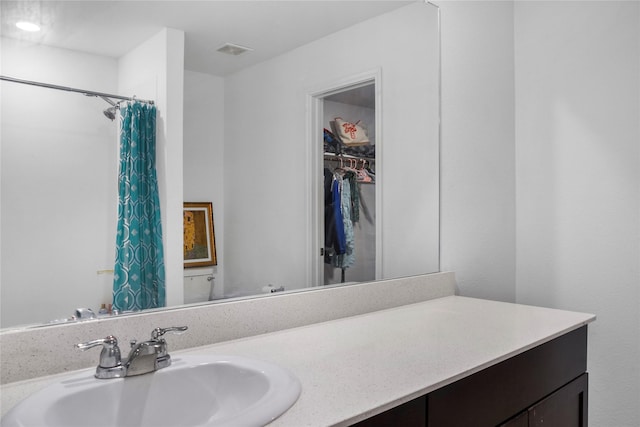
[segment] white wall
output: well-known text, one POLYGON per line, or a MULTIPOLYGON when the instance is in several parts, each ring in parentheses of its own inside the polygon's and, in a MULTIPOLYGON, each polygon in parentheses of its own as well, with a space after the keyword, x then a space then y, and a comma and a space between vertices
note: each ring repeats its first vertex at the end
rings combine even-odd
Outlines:
POLYGON ((210 273, 214 275, 214 297, 221 298, 224 294, 224 199, 223 175, 224 135, 224 78, 185 70, 184 95, 184 166, 183 170, 184 182, 184 202, 212 202, 214 223, 215 240, 218 265, 214 267, 185 269, 185 276, 210 273))
POLYGON ((395 255, 395 262, 387 260, 383 266, 383 277, 417 273, 404 267, 419 258, 422 270, 437 270, 437 210, 427 208, 437 206, 438 189, 429 190, 428 182, 437 182, 438 170, 437 143, 437 60, 418 60, 423 56, 415 54, 416 45, 405 41, 414 37, 423 50, 425 40, 434 40, 427 52, 437 53, 437 39, 426 35, 435 33, 435 28, 424 24, 426 16, 435 17, 436 10, 432 6, 417 3, 315 42, 275 59, 228 77, 225 95, 227 120, 225 130, 225 287, 232 293, 254 293, 268 283, 291 289, 308 286, 307 281, 310 255, 309 192, 310 183, 306 180, 310 147, 306 147, 306 95, 330 88, 333 82, 382 68, 382 105, 385 122, 377 143, 387 176, 384 180, 383 221, 383 257, 395 255), (410 224, 414 221, 431 226, 427 232, 433 239, 415 239, 422 234, 410 226, 398 229, 397 224, 410 224), (399 200, 422 192, 425 206, 406 208, 399 200), (419 24, 425 35, 410 34, 415 22, 419 24), (420 160, 415 168, 407 167, 408 162, 420 160), (426 102, 424 93, 434 94, 426 102), (307 193, 307 201, 299 197, 307 193), (418 141, 414 135, 423 135, 418 141), (402 268, 393 268, 403 262, 402 268))
POLYGON ((156 162, 163 228, 167 306, 183 304, 183 219, 183 137, 184 33, 178 30, 166 28, 119 59, 118 70, 119 92, 127 94, 133 94, 142 99, 154 100, 157 108, 156 127, 156 162))
POLYGON ((590 402, 590 424, 596 426, 640 426, 640 151, 640 2, 517 2, 515 8, 516 117, 517 249, 517 302, 594 313, 599 319, 590 326, 589 340, 590 402))
POLYGON ((513 3, 500 1, 440 2, 442 29, 442 131, 441 154, 441 270, 455 271, 460 294, 506 301, 515 301, 515 163, 513 29, 513 3))
POLYGON ((518 2, 441 2, 443 47, 442 234, 442 269, 456 271, 460 294, 594 313, 599 317, 589 331, 590 425, 624 427, 639 426, 640 361, 640 205, 640 14, 638 2, 518 2))
MULTIPOLYGON (((111 122, 101 112, 110 105, 100 99, 72 93, 1 81, 2 122, 1 129, 2 151, 2 185, 1 192, 2 224, 2 274, 1 281, 2 327, 70 317, 76 307, 91 307, 97 311, 101 303, 110 303, 113 274, 97 274, 98 270, 113 270, 116 219, 117 187, 117 122, 111 122)), ((117 93, 117 62, 113 59, 66 50, 2 39, 2 75, 108 93, 117 93)))

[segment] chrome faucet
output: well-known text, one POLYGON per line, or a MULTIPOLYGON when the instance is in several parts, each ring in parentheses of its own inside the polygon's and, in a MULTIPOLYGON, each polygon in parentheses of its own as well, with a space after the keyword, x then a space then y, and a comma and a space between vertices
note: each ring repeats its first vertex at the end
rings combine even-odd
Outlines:
POLYGON ((131 349, 127 357, 123 362, 117 340, 114 336, 110 335, 105 338, 78 344, 75 347, 84 350, 100 345, 103 346, 100 356, 99 363, 96 369, 95 377, 101 379, 119 378, 144 374, 170 366, 171 358, 167 351, 167 343, 162 336, 169 331, 178 333, 186 331, 188 327, 155 328, 152 332, 150 340, 139 343, 135 341, 131 341, 131 349))

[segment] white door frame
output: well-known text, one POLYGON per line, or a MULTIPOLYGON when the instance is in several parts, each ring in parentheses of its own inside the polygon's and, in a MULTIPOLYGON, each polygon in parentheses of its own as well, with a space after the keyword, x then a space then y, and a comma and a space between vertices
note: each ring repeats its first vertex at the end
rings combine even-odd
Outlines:
POLYGON ((323 102, 325 97, 348 90, 371 84, 375 84, 375 124, 376 146, 376 184, 375 188, 376 204, 376 280, 383 278, 382 263, 382 194, 383 160, 382 151, 384 146, 382 142, 382 87, 381 70, 380 68, 328 82, 317 89, 310 91, 307 95, 307 136, 306 140, 308 180, 309 195, 307 199, 308 205, 308 222, 311 233, 307 264, 311 266, 308 279, 309 286, 323 286, 324 280, 324 256, 320 253, 324 245, 324 219, 323 136, 322 132, 324 115, 323 102))

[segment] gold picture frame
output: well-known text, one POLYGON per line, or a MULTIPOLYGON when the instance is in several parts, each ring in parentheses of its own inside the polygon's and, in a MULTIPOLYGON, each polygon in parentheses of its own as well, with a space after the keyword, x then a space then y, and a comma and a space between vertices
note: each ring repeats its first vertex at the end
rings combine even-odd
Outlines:
POLYGON ((183 244, 184 268, 196 267, 213 266, 217 265, 217 260, 215 244, 215 237, 213 221, 212 202, 185 202, 183 209, 183 244))

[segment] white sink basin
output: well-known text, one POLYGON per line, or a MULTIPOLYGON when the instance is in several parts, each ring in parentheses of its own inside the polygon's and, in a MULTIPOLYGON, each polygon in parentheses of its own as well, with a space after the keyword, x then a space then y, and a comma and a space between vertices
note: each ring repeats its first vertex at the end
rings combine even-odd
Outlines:
POLYGON ((233 356, 174 356, 172 365, 153 373, 120 379, 95 379, 92 372, 73 375, 47 387, 27 398, 7 413, 2 420, 1 426, 73 427, 178 426, 263 426, 279 416, 292 406, 300 395, 301 387, 296 377, 287 370, 267 362, 233 356))

